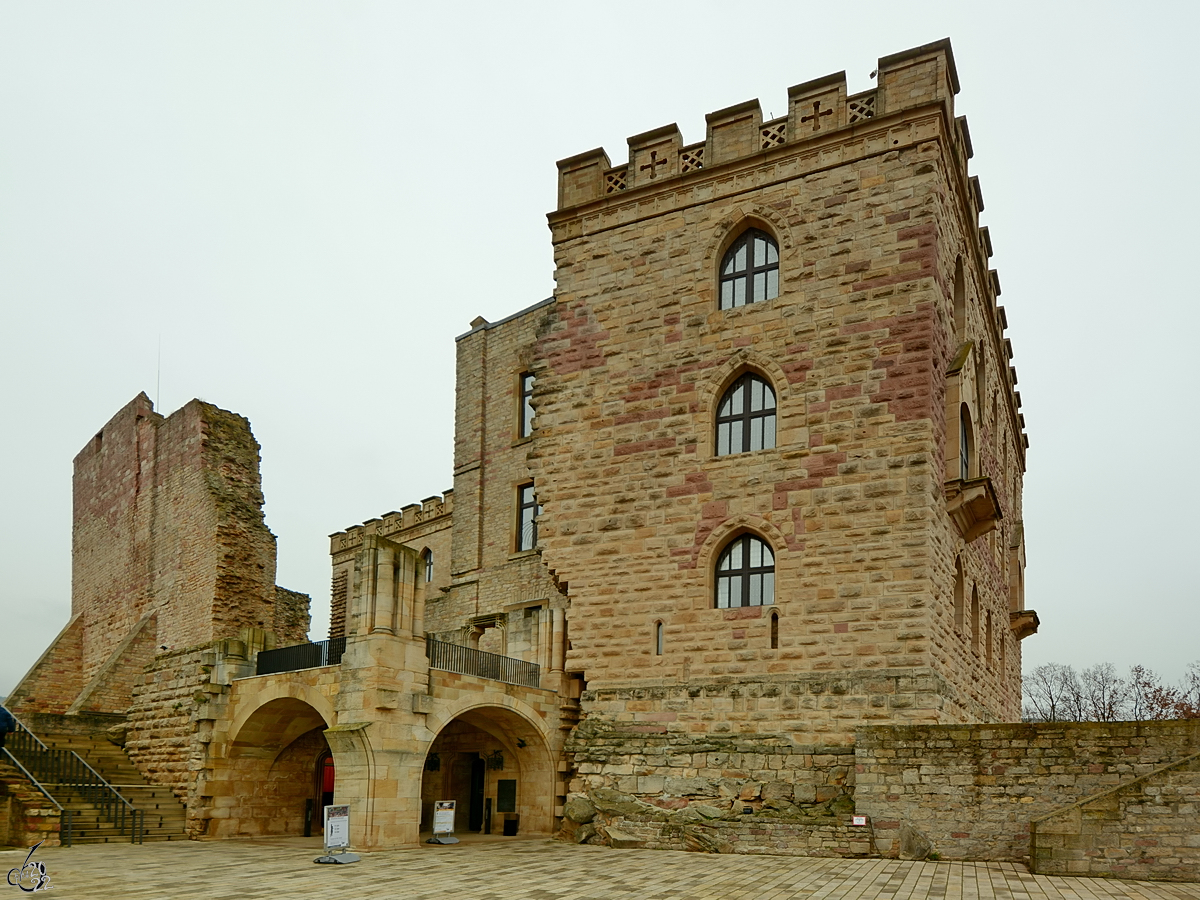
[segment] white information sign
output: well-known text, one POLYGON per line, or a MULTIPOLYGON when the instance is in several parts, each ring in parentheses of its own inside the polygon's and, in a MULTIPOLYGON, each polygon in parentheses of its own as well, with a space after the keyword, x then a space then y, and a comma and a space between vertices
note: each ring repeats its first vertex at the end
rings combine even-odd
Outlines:
POLYGON ((867 817, 862 815, 852 815, 852 826, 866 826, 867 822, 867 817))
POLYGON ((434 806, 433 831, 435 835, 440 834, 451 834, 454 830, 455 801, 435 801, 434 806))
POLYGON ((324 807, 324 842, 326 850, 349 847, 349 807, 345 805, 332 805, 324 807))

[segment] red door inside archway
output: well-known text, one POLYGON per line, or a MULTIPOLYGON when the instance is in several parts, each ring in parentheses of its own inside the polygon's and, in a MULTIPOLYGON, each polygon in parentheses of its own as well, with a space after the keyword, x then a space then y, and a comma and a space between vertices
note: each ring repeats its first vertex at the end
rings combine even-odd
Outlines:
POLYGON ((320 796, 319 808, 323 811, 324 807, 333 803, 335 780, 335 766, 331 755, 325 754, 318 762, 318 770, 317 774, 320 796))

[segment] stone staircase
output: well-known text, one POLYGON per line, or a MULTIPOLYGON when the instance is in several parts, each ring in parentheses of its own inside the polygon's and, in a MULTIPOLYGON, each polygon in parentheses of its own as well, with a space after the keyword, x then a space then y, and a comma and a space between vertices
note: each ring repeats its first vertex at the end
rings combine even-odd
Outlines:
MULTIPOLYGON (((106 739, 103 735, 42 734, 42 741, 51 749, 72 750, 80 756, 136 808, 143 812, 145 828, 144 841, 186 840, 185 808, 169 788, 148 783, 123 750, 106 739)), ((74 811, 72 825, 73 843, 129 842, 129 835, 122 836, 114 825, 101 819, 94 804, 88 803, 75 789, 49 783, 47 787, 63 807, 74 811)))

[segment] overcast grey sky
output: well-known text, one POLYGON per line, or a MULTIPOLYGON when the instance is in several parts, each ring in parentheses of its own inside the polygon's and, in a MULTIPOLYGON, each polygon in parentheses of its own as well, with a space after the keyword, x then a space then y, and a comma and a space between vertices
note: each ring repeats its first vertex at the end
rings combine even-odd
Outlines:
POLYGON ((1031 445, 1026 483, 1027 603, 1041 614, 1042 632, 1024 642, 1025 662, 1147 664, 1174 680, 1199 656, 1195 518, 1200 492, 1186 459, 1197 443, 1196 289, 1190 263, 1198 241, 1197 120, 1191 100, 1200 5, 1177 3, 801 3, 409 4, 362 2, 0 3, 0 422, 0 608, 7 637, 0 659, 0 694, 8 692, 70 617, 71 459, 118 408, 144 389, 167 414, 195 396, 248 416, 262 447, 267 522, 279 539, 278 583, 314 596, 313 637, 324 638, 328 620, 328 534, 451 487, 454 342, 477 314, 496 320, 553 292, 547 213, 556 203, 556 160, 601 145, 622 162, 627 136, 677 121, 687 142, 704 139, 704 113, 757 96, 768 116, 786 112, 786 87, 845 68, 851 91, 867 89, 877 57, 950 35, 962 84, 957 111, 967 114, 1006 306, 1031 445))

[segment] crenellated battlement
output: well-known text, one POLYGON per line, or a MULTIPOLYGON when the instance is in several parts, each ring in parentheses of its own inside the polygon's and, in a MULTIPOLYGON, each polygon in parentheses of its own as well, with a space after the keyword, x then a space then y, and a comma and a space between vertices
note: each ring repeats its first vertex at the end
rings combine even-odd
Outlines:
MULTIPOLYGON (((760 102, 754 99, 706 114, 706 140, 686 145, 676 123, 628 137, 628 162, 614 166, 603 147, 559 161, 558 210, 549 216, 556 243, 585 233, 629 223, 630 219, 711 201, 715 193, 734 194, 782 179, 797 178, 892 151, 915 149, 933 140, 943 144, 948 177, 952 178, 979 276, 979 289, 989 310, 994 340, 1002 347, 1006 321, 997 301, 1001 290, 998 274, 988 266, 993 253, 989 231, 979 224, 985 201, 979 179, 967 170, 974 151, 966 117, 954 115, 954 98, 960 87, 949 38, 879 58, 876 88, 849 95, 844 70, 788 88, 788 114, 764 122, 760 102)), ((1009 367, 1009 387, 1019 408, 1015 368, 1009 367)), ((1023 435, 1024 422, 1018 411, 1015 420, 1023 435)))
POLYGON ((428 525, 447 521, 453 512, 453 489, 448 489, 442 494, 423 499, 420 503, 408 504, 398 511, 393 511, 330 535, 331 555, 359 547, 366 535, 376 535, 390 538, 421 525, 428 525))
MULTIPOLYGON (((628 162, 614 166, 603 147, 559 161, 558 210, 565 210, 671 180, 690 176, 777 150, 821 140, 834 133, 862 127, 864 123, 932 103, 943 103, 948 121, 955 122, 952 101, 960 86, 948 38, 942 40, 878 59, 877 88, 849 96, 844 70, 789 88, 787 115, 764 122, 759 100, 751 100, 706 115, 706 140, 686 145, 675 123, 628 138, 628 162)), ((964 119, 958 119, 955 137, 963 152, 962 165, 970 155, 970 142, 964 119)))

